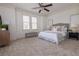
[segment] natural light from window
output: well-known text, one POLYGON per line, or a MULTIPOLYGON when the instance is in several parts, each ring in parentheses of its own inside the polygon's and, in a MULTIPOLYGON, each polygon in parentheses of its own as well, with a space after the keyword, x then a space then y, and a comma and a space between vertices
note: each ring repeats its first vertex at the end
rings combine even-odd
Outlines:
POLYGON ((30 17, 28 16, 24 16, 23 14, 23 29, 30 29, 29 22, 30 24, 30 17))
POLYGON ((37 29, 37 18, 36 17, 32 17, 32 29, 37 29))

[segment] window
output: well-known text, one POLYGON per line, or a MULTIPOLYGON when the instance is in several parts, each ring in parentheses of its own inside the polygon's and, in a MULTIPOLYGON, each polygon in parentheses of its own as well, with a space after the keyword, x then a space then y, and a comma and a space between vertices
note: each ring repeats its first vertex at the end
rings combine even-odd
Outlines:
POLYGON ((29 16, 23 16, 23 29, 30 29, 29 22, 30 24, 30 20, 29 16))
POLYGON ((24 30, 29 29, 37 29, 37 18, 36 17, 32 17, 23 15, 23 28, 24 30))
POLYGON ((32 21, 31 25, 32 23, 32 29, 37 29, 37 18, 36 17, 32 17, 31 21, 32 19, 31 23, 32 21))

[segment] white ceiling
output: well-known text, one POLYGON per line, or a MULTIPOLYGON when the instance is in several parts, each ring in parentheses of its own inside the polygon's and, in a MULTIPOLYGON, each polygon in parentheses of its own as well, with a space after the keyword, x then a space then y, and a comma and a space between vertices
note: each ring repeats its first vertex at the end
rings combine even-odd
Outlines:
MULTIPOLYGON (((54 12, 56 12, 67 9, 71 7, 74 7, 79 5, 78 3, 53 3, 53 6, 49 7, 46 8, 50 10, 50 12, 47 12, 43 10, 43 11, 40 13, 44 15, 54 12)), ((7 3, 6 4, 4 3, 3 5, 9 5, 7 6, 11 5, 9 6, 13 5, 12 6, 20 8, 31 12, 37 13, 40 14, 38 13, 39 9, 33 9, 31 8, 38 7, 39 7, 38 3, 9 3, 11 4, 7 3)), ((0 5, 1 5, 1 4, 0 3, 0 5)))

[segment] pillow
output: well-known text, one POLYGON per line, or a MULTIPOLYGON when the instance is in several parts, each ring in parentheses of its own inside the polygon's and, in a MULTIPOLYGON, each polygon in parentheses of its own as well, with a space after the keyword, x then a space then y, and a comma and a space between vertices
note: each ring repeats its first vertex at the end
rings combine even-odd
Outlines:
POLYGON ((64 26, 53 26, 51 29, 51 31, 55 32, 59 32, 66 31, 66 27, 64 26))
POLYGON ((56 32, 57 32, 57 27, 53 26, 55 27, 52 27, 51 31, 56 32))
POLYGON ((57 31, 62 31, 62 30, 61 26, 57 26, 57 31))

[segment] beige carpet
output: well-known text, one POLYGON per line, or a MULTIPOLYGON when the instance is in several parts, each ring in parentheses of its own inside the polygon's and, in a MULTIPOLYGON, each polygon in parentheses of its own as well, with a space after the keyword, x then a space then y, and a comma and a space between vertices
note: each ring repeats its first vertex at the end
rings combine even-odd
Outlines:
POLYGON ((10 46, 7 46, 3 48, 0 48, 0 55, 3 56, 74 56, 75 54, 75 56, 79 55, 79 41, 75 40, 67 40, 63 41, 58 45, 52 43, 41 39, 39 39, 36 37, 32 38, 30 38, 15 40, 17 41, 12 42, 10 46))

